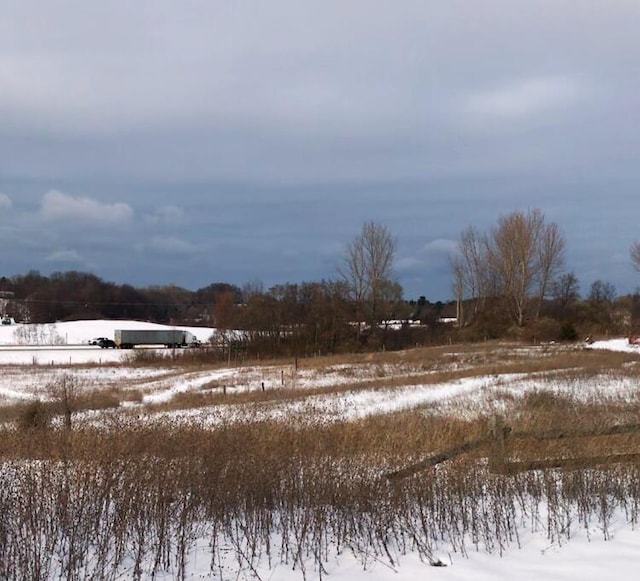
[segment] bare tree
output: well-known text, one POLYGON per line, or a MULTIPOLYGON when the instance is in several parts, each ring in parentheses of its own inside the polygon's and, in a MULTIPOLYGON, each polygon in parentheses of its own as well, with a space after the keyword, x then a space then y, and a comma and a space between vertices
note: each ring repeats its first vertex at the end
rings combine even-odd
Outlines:
POLYGON ((612 283, 603 281, 599 279, 592 283, 589 293, 588 298, 589 301, 597 305, 608 304, 612 304, 616 297, 616 288, 612 283))
POLYGON ((261 280, 255 279, 245 283, 242 288, 241 294, 244 302, 248 302, 252 298, 264 294, 264 286, 261 280))
POLYGON ((596 331, 608 334, 612 328, 615 328, 615 302, 617 294, 615 286, 611 283, 598 279, 592 283, 587 298, 588 303, 590 307, 590 321, 594 326, 596 331))
POLYGON ((640 272, 640 241, 635 241, 630 248, 630 255, 632 264, 635 269, 640 272))
POLYGON ((536 317, 539 316, 542 303, 549 290, 550 285, 559 273, 564 264, 564 259, 565 239, 557 224, 551 223, 547 225, 542 224, 542 230, 539 243, 538 257, 539 279, 538 304, 536 310, 536 317))
POLYGON ((579 291, 580 287, 579 282, 576 276, 572 271, 561 275, 550 285, 550 289, 551 295, 558 305, 561 311, 563 311, 572 303, 576 302, 579 297, 579 291))
POLYGON ((465 324, 464 315, 464 299, 465 283, 464 285, 465 275, 464 268, 462 259, 459 256, 451 257, 451 264, 454 280, 452 287, 456 301, 456 320, 458 326, 462 326, 465 324))
POLYGON ((535 261, 538 241, 540 219, 540 215, 528 216, 520 212, 514 212, 499 219, 498 225, 492 232, 489 244, 489 259, 491 266, 499 276, 501 294, 506 298, 510 314, 518 325, 522 325, 524 320, 525 302, 530 293, 537 274, 535 261))
POLYGON ((501 293, 506 298, 513 321, 520 326, 524 323, 527 307, 533 295, 537 298, 535 316, 539 315, 539 309, 553 276, 559 271, 563 263, 564 239, 556 223, 545 224, 544 215, 538 208, 524 212, 515 212, 500 218, 497 227, 493 230, 489 243, 489 260, 498 277, 501 293))
POLYGON ((375 321, 379 315, 381 301, 383 301, 392 281, 392 271, 393 261, 396 249, 396 241, 389 230, 385 225, 370 221, 363 224, 361 231, 352 242, 348 244, 343 263, 339 269, 339 273, 347 283, 358 310, 357 315, 362 315, 361 308, 367 306, 370 320, 375 321))
POLYGON ((214 293, 213 318, 214 325, 219 329, 230 329, 232 326, 235 307, 235 297, 233 291, 229 289, 226 290, 218 291, 214 293))
POLYGON ((500 217, 497 225, 488 236, 482 235, 470 227, 462 233, 458 248, 458 256, 452 260, 454 283, 458 296, 464 295, 475 300, 475 315, 481 307, 487 297, 501 297, 505 299, 508 311, 513 322, 521 326, 534 305, 533 316, 538 317, 544 296, 549 292, 552 282, 562 268, 565 244, 563 235, 555 223, 546 224, 543 213, 536 208, 527 212, 516 212, 500 217))
POLYGON ((451 265, 454 276, 454 290, 457 301, 458 321, 460 325, 464 323, 462 306, 464 299, 473 299, 473 317, 477 315, 483 301, 488 296, 491 278, 489 270, 486 236, 482 235, 470 225, 461 235, 457 250, 457 255, 451 258, 451 265))

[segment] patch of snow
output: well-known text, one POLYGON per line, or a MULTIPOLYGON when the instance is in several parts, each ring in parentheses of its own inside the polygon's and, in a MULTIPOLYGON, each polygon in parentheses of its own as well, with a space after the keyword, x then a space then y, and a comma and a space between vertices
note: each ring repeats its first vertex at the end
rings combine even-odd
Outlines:
POLYGON ((627 338, 615 338, 617 339, 599 340, 587 345, 587 348, 594 349, 601 349, 615 351, 636 353, 640 354, 640 345, 630 344, 627 338))

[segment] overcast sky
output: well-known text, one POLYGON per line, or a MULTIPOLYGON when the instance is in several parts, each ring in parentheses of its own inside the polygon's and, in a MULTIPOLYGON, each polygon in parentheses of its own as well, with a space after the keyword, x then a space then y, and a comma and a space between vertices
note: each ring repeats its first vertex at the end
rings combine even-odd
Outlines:
POLYGON ((335 277, 344 249, 366 220, 384 223, 397 238, 396 273, 408 299, 446 300, 452 296, 448 259, 463 229, 470 225, 488 231, 503 214, 536 207, 562 228, 567 240, 566 268, 578 276, 584 294, 596 278, 614 284, 619 293, 632 292, 640 283, 629 262, 629 245, 640 237, 640 5, 639 0, 321 0, 150 0, 97 2, 90 0, 16 0, 4 3, 0 20, 0 234, 2 275, 73 270, 91 271, 107 280, 140 286, 171 283, 193 289, 215 282, 274 284, 335 277))

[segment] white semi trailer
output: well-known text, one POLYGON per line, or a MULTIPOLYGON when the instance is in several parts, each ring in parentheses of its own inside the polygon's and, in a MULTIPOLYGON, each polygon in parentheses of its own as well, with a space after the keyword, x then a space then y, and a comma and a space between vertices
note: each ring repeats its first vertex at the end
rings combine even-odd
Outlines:
POLYGON ((196 347, 201 344, 194 334, 188 331, 177 329, 170 329, 140 330, 130 329, 128 330, 114 330, 114 341, 117 348, 126 349, 133 348, 138 345, 163 346, 170 348, 189 347, 196 347))

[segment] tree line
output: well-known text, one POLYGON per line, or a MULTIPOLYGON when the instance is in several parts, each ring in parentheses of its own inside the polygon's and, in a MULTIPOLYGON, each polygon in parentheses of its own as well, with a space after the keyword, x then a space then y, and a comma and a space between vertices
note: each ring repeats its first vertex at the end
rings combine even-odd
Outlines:
POLYGON ((237 302, 241 300, 241 290, 236 286, 225 283, 215 283, 194 291, 171 285, 136 288, 131 285, 108 282, 91 273, 74 271, 55 272, 47 277, 35 270, 25 274, 0 278, 0 300, 4 310, 1 314, 21 322, 35 323, 102 318, 147 320, 161 323, 198 324, 209 324, 211 320, 210 309, 216 295, 229 291, 237 302))
MULTIPOLYGON (((614 286, 603 280, 594 281, 583 298, 577 276, 565 268, 565 238, 558 224, 548 222, 540 209, 502 215, 492 229, 484 233, 471 225, 462 232, 451 261, 453 301, 431 303, 424 297, 407 301, 392 269, 398 242, 386 225, 367 221, 346 248, 334 279, 280 284, 267 289, 255 281, 241 287, 220 281, 194 291, 172 285, 143 287, 107 282, 92 273, 69 271, 45 276, 36 271, 0 279, 0 314, 20 321, 37 323, 94 318, 145 320, 168 324, 214 326, 223 330, 243 330, 242 334, 227 333, 225 349, 251 355, 294 355, 327 354, 364 349, 392 349, 428 343, 507 337, 540 340, 570 339, 603 333, 631 333, 640 317, 640 302, 637 296, 618 297, 614 286), (455 324, 442 323, 444 317, 455 320, 455 324), (409 321, 419 321, 421 326, 408 325, 409 321)), ((640 243, 634 243, 629 250, 632 264, 640 271, 640 243)))

